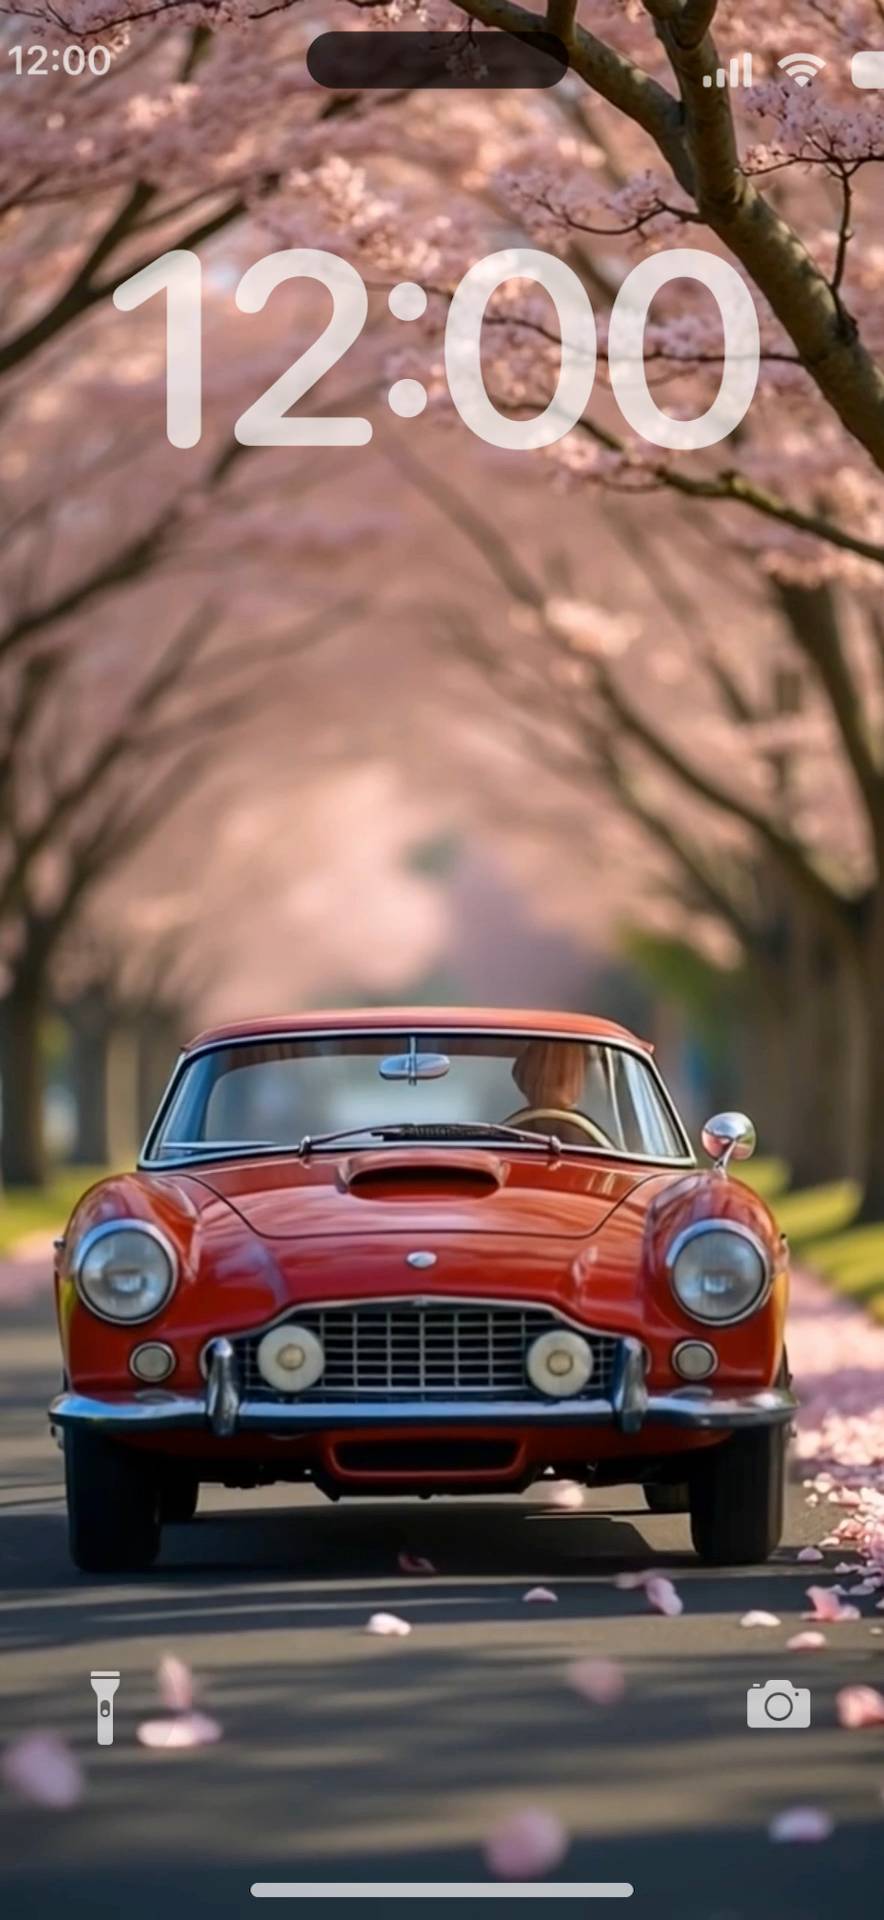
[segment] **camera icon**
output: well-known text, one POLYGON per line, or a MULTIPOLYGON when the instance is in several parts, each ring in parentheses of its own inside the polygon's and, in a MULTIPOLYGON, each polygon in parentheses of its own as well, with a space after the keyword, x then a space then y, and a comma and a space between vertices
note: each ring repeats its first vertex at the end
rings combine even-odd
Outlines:
POLYGON ((809 1728, 811 1724, 811 1694, 808 1688, 795 1687, 788 1680, 770 1680, 764 1683, 755 1683, 747 1690, 747 1723, 750 1728, 781 1729, 796 1729, 809 1728))

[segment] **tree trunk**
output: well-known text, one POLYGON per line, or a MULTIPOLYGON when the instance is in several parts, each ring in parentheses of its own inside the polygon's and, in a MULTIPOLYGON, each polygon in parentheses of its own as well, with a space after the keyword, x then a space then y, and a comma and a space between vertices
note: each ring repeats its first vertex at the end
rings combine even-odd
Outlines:
POLYGON ((76 1136, 70 1162, 76 1166, 101 1167, 108 1164, 107 1071, 108 1012, 106 999, 103 993, 93 992, 84 996, 81 1002, 66 1010, 71 1036, 71 1073, 76 1112, 76 1136))
POLYGON ((859 983, 865 1019, 865 1036, 864 1135, 863 1196, 859 1217, 862 1222, 884 1221, 884 886, 869 907, 869 916, 862 943, 859 983))
POLYGON ((46 1005, 46 981, 41 969, 24 962, 17 971, 0 1010, 0 1079, 3 1107, 2 1140, 0 1144, 0 1170, 5 1188, 44 1185, 46 1174, 43 1115, 43 1069, 41 1055, 42 1026, 46 1005))

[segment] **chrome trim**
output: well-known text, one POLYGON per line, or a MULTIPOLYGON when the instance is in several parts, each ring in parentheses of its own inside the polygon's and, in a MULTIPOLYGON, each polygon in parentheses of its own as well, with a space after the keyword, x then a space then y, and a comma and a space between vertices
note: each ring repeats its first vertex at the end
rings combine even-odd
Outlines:
POLYGON ((135 1378, 143 1385, 149 1386, 153 1384, 158 1386, 162 1385, 164 1380, 168 1379, 177 1365, 177 1356, 172 1348, 167 1342, 158 1340, 141 1342, 132 1351, 129 1357, 129 1369, 135 1378), (145 1348, 163 1351, 170 1359, 172 1363, 165 1374, 158 1380, 151 1382, 138 1373, 133 1363, 137 1357, 145 1348))
MULTIPOLYGON (((624 1335, 616 1328, 603 1328, 587 1324, 547 1300, 533 1296, 528 1299, 521 1295, 502 1296, 482 1294, 463 1295, 440 1291, 432 1294, 395 1293, 339 1296, 332 1299, 300 1297, 291 1302, 269 1321, 230 1330, 229 1337, 234 1341, 257 1338, 301 1312, 333 1311, 337 1309, 380 1308, 393 1305, 421 1309, 443 1305, 544 1311, 581 1334, 599 1338, 622 1340, 624 1335)), ((211 1345, 210 1339, 201 1351, 200 1364, 202 1371, 204 1356, 208 1355, 211 1345)))
POLYGON ((217 1437, 228 1437, 236 1430, 240 1408, 240 1400, 234 1349, 227 1338, 216 1338, 209 1350, 205 1412, 209 1424, 217 1437))
POLYGON ((694 1223, 677 1234, 667 1250, 666 1269, 673 1295, 681 1311, 700 1325, 706 1327, 728 1327, 738 1324, 759 1311, 769 1297, 774 1281, 774 1264, 765 1244, 753 1230, 728 1218, 712 1217, 694 1223), (764 1278, 758 1294, 753 1302, 739 1313, 722 1319, 704 1316, 687 1307, 675 1288, 674 1273, 675 1263, 682 1250, 695 1239, 712 1231, 725 1231, 746 1239, 761 1258, 764 1278))
POLYGON ((616 1361, 612 1397, 615 1420, 621 1431, 631 1434, 640 1431, 649 1408, 649 1397, 646 1382, 646 1365, 644 1344, 635 1337, 624 1337, 621 1341, 616 1361))
MULTIPOLYGON (((206 1055, 231 1048, 290 1042, 369 1037, 403 1031, 399 1028, 375 1025, 363 1027, 317 1027, 304 1030, 284 1027, 259 1035, 243 1035, 208 1042, 180 1053, 137 1161, 139 1169, 167 1171, 213 1163, 209 1160, 194 1163, 193 1159, 151 1159, 150 1151, 166 1111, 190 1063, 206 1055)), ((624 1152, 616 1148, 563 1146, 563 1154, 601 1154, 607 1159, 681 1171, 698 1166, 687 1132, 653 1055, 638 1043, 586 1035, 585 1042, 627 1053, 642 1062, 652 1075, 666 1111, 685 1150, 684 1155, 671 1158, 624 1152)), ((440 1027, 418 1027, 416 1036, 439 1033, 460 1037, 490 1036, 509 1039, 581 1040, 581 1035, 555 1028, 461 1027, 449 1023, 440 1027)), ((258 1155, 242 1154, 245 1160, 268 1157, 277 1154, 293 1157, 297 1147, 291 1145, 258 1155)), ((548 1154, 548 1146, 531 1146, 526 1142, 505 1142, 512 1150, 548 1154)), ((466 1137, 453 1144, 461 1148, 471 1145, 499 1151, 486 1139, 470 1141, 466 1137)), ((344 1143, 315 1150, 330 1153, 347 1151, 344 1143)), ((415 1143, 417 1147, 434 1149, 445 1142, 415 1143)), ((236 1164, 235 1156, 227 1156, 225 1164, 236 1164)))
MULTIPOLYGON (((358 1428, 388 1429, 402 1426, 480 1428, 495 1424, 518 1428, 565 1425, 610 1427, 619 1423, 612 1400, 545 1401, 538 1397, 537 1401, 477 1403, 450 1402, 356 1403, 287 1403, 239 1402, 236 1420, 236 1432, 258 1431, 283 1437, 331 1429, 358 1428)), ((666 1393, 649 1395, 640 1427, 655 1422, 701 1430, 735 1430, 791 1423, 799 1404, 789 1389, 778 1387, 717 1395, 710 1389, 686 1386, 666 1393)), ((49 1420, 59 1426, 83 1424, 114 1432, 208 1428, 207 1398, 185 1395, 107 1401, 67 1391, 51 1402, 49 1420)), ((624 1386, 621 1408, 630 1413, 629 1394, 624 1386)))
POLYGON ((104 1323, 119 1327, 137 1327, 153 1319, 165 1309, 175 1290, 179 1276, 179 1259, 174 1245, 164 1233, 150 1221, 126 1216, 100 1222, 87 1230, 73 1250, 71 1261, 71 1271, 78 1297, 89 1312, 104 1323), (127 1318, 103 1312, 95 1306, 81 1286, 81 1269, 87 1254, 100 1239, 119 1231, 137 1231, 159 1244, 168 1259, 170 1267, 170 1282, 167 1291, 158 1305, 152 1307, 149 1313, 127 1318))

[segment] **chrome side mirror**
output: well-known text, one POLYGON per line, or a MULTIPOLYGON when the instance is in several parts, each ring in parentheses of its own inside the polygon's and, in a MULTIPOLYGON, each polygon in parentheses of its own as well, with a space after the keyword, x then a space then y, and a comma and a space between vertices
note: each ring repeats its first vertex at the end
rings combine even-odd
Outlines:
POLYGON ((713 1162, 716 1170, 726 1174, 731 1160, 739 1161, 748 1160, 755 1152, 757 1141, 756 1130, 748 1116, 739 1112, 724 1112, 711 1117, 702 1128, 702 1148, 713 1162))

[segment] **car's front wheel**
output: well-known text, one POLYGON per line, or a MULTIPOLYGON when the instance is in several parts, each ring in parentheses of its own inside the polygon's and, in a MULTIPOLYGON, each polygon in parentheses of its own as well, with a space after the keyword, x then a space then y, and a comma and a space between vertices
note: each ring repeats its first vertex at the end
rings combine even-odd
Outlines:
POLYGON ((764 1562, 778 1545, 783 1533, 787 1428, 770 1426, 737 1434, 706 1452, 695 1468, 690 1485, 690 1521, 693 1544, 701 1560, 721 1566, 764 1562))
POLYGON ((185 1469, 173 1469, 162 1478, 160 1496, 161 1519, 163 1523, 186 1524, 192 1520, 196 1512, 199 1495, 199 1480, 197 1476, 185 1469))
POLYGON ((74 1564, 84 1572, 115 1572, 140 1570, 150 1565, 158 1553, 161 1534, 160 1492, 158 1482, 148 1463, 141 1456, 88 1429, 66 1427, 64 1444, 69 1546, 74 1564))

